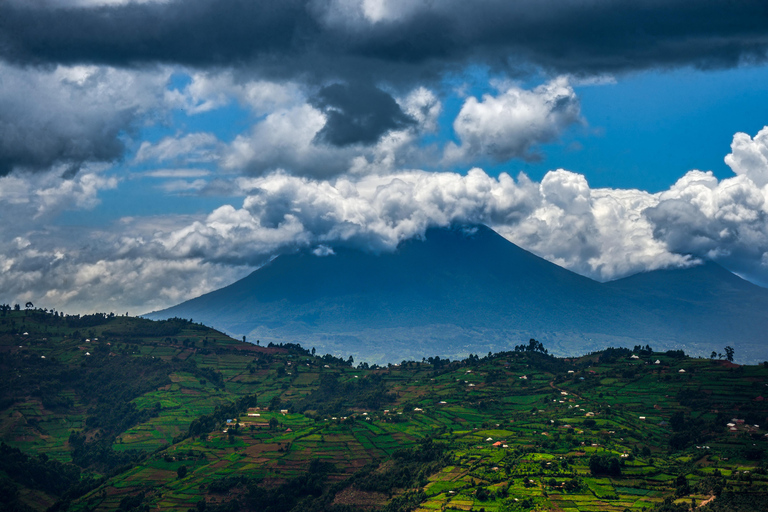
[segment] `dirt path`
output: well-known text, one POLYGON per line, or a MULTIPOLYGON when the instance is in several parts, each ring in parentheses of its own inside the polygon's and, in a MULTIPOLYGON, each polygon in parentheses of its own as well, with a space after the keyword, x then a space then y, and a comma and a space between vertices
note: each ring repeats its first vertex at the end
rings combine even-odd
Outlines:
MULTIPOLYGON (((578 395, 571 391, 565 391, 568 393, 568 396, 572 396, 577 398, 580 400, 587 400, 582 397, 578 395)), ((564 390, 556 386, 555 387, 554 381, 549 381, 549 385, 551 388, 562 392, 566 390, 564 390)))
POLYGON ((714 500, 715 500, 716 496, 712 496, 706 500, 702 501, 701 503, 697 505, 697 508, 700 508, 708 504, 714 500))

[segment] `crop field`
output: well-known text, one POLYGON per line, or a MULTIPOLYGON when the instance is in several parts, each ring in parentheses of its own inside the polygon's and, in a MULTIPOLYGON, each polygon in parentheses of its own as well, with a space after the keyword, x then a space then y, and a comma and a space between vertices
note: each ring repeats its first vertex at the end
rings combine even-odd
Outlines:
POLYGON ((768 494, 766 469, 768 366, 738 366, 725 361, 688 358, 679 352, 615 349, 565 361, 532 349, 454 361, 428 360, 384 367, 353 366, 342 358, 314 355, 296 345, 262 347, 245 343, 191 322, 158 323, 124 317, 66 321, 41 313, 11 312, 0 322, 0 359, 4 377, 0 431, 5 449, 20 449, 14 457, 44 465, 57 461, 75 469, 82 485, 71 492, 16 478, 5 468, 0 476, 17 489, 14 500, 35 511, 58 504, 59 510, 87 511, 128 510, 137 505, 151 510, 254 509, 280 495, 292 508, 302 503, 306 510, 344 509, 517 511, 530 510, 639 512, 704 502, 725 493, 759 497, 768 494))

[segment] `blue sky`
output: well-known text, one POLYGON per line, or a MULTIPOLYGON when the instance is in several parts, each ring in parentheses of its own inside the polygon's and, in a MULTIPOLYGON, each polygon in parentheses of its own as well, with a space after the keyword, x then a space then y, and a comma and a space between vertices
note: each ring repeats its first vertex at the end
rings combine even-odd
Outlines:
MULTIPOLYGON (((562 168, 583 174, 593 187, 637 188, 653 192, 664 191, 690 169, 710 170, 720 179, 732 176, 733 172, 723 161, 735 132, 757 133, 768 121, 768 93, 763 85, 768 82, 768 66, 743 66, 726 70, 701 70, 690 68, 676 70, 636 72, 614 76, 599 77, 596 84, 574 85, 585 124, 572 126, 555 142, 540 145, 540 161, 512 160, 500 163, 481 159, 478 163, 491 175, 524 173, 539 181, 550 170, 562 168)), ((240 200, 238 195, 218 195, 206 196, 167 194, 158 189, 158 179, 136 176, 116 190, 104 192, 102 203, 92 211, 69 211, 58 220, 66 224, 89 223, 105 224, 127 215, 153 215, 175 213, 201 213, 240 200)), ((188 116, 183 110, 173 111, 167 124, 148 126, 141 131, 137 140, 155 142, 179 132, 211 132, 224 142, 230 142, 257 119, 233 100, 220 109, 188 116)), ((463 93, 478 97, 496 92, 490 81, 504 77, 490 75, 486 70, 469 69, 445 79, 439 89, 445 94, 439 132, 425 137, 423 144, 443 144, 456 138, 451 125, 462 106, 463 98, 454 89, 469 82, 463 93)), ((125 162, 113 171, 117 174, 128 172, 138 173, 155 170, 155 164, 133 165, 125 162)), ((190 82, 189 75, 178 73, 168 81, 168 90, 181 89, 190 82)), ((433 170, 466 173, 468 164, 432 166, 433 170)), ((540 84, 546 78, 536 77, 523 82, 529 89, 540 84)), ((215 172, 215 166, 198 165, 202 168, 215 172)))
POLYGON ((0 7, 0 217, 9 220, 0 227, 0 302, 36 301, 60 308, 144 311, 167 306, 227 284, 281 253, 342 244, 372 251, 393 250, 402 240, 423 234, 428 227, 460 222, 487 224, 512 242, 572 271, 603 281, 660 268, 692 266, 711 259, 757 284, 768 285, 768 82, 766 13, 759 2, 695 6, 683 0, 658 3, 607 1, 588 9, 580 2, 556 0, 558 9, 546 9, 540 3, 485 0, 473 8, 458 2, 407 2, 399 0, 298 0, 274 6, 268 2, 72 0, 55 5, 8 2, 0 7))

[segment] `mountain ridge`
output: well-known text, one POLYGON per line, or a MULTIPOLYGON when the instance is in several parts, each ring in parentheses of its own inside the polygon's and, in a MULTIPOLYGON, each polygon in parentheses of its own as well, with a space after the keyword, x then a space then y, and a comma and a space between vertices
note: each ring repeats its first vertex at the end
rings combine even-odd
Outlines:
POLYGON ((324 257, 307 251, 281 256, 233 284, 165 310, 144 315, 149 318, 190 317, 237 335, 272 341, 294 341, 380 363, 398 361, 403 356, 420 358, 430 355, 458 357, 473 353, 504 349, 533 337, 544 339, 557 353, 566 354, 601 348, 608 344, 627 346, 635 343, 710 351, 729 345, 742 345, 739 352, 748 357, 759 357, 766 325, 760 313, 768 310, 768 291, 747 282, 712 262, 692 268, 648 272, 602 284, 553 264, 513 244, 484 225, 429 229, 423 239, 406 240, 394 252, 374 255, 343 247, 324 257))

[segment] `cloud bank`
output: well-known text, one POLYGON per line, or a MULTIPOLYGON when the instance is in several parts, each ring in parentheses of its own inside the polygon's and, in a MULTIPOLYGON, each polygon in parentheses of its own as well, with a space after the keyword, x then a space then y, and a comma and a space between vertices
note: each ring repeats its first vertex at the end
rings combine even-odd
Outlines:
POLYGON ((685 65, 706 67, 729 66, 747 60, 765 60, 768 43, 768 14, 761 0, 743 0, 736 2, 704 2, 681 0, 624 2, 620 0, 573 0, 523 1, 483 0, 476 2, 411 0, 286 0, 278 2, 263 0, 184 0, 153 2, 72 1, 63 3, 41 0, 34 2, 8 1, 0 5, 0 56, 8 60, 27 63, 100 63, 119 67, 151 63, 178 64, 200 67, 257 64, 261 72, 282 76, 309 73, 316 76, 349 78, 365 76, 398 80, 427 75, 471 61, 511 69, 532 63, 558 73, 588 73, 685 65))
MULTIPOLYGON (((768 126, 753 137, 737 133, 727 159, 736 176, 718 181, 710 172, 690 171, 669 189, 655 194, 639 190, 591 188, 583 175, 558 168, 536 183, 522 174, 516 178, 503 174, 495 178, 477 167, 464 174, 415 170, 328 179, 293 176, 279 170, 260 177, 237 178, 234 184, 245 197, 240 207, 225 205, 204 216, 122 220, 107 232, 92 233, 87 243, 74 247, 67 232, 57 235, 43 231, 15 235, 6 227, 1 235, 10 242, 0 257, 0 288, 22 300, 44 300, 71 307, 92 308, 99 304, 157 307, 166 306, 223 285, 281 253, 307 249, 323 257, 333 257, 332 247, 344 246, 377 252, 394 250, 402 240, 423 235, 429 227, 463 223, 485 223, 516 244, 562 266, 601 281, 659 268, 696 265, 702 260, 714 260, 766 284, 768 278, 768 185, 763 181, 768 174, 768 126)), ((55 198, 72 196, 53 192, 61 182, 72 183, 83 202, 93 201, 97 190, 115 186, 92 173, 83 173, 75 182, 52 177, 48 193, 25 191, 22 177, 0 177, 0 190, 18 192, 5 196, 3 216, 55 208, 55 198)))

